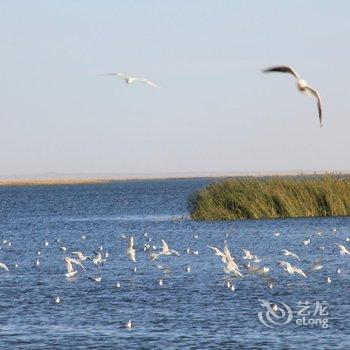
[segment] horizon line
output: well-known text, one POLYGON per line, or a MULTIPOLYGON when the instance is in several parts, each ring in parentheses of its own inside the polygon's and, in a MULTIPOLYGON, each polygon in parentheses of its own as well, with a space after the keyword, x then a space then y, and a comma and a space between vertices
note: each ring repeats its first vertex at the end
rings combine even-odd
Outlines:
POLYGON ((200 179, 210 178, 214 179, 236 177, 253 177, 276 176, 302 176, 334 174, 341 175, 350 175, 350 171, 300 171, 267 171, 235 172, 192 172, 152 174, 108 174, 94 174, 82 173, 78 174, 70 173, 47 173, 27 175, 17 175, 13 176, 5 175, 0 175, 0 186, 42 185, 87 184, 93 184, 123 181, 143 180, 200 179), (56 174, 56 177, 51 176, 56 174))

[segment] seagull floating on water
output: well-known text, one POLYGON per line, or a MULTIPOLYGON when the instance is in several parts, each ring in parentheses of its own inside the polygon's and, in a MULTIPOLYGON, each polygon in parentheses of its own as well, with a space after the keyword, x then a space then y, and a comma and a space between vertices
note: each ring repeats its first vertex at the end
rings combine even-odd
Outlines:
POLYGON ((125 324, 121 324, 120 326, 121 328, 125 328, 130 330, 133 326, 131 320, 130 320, 125 324))
POLYGON ((306 240, 303 240, 303 244, 306 246, 310 244, 311 240, 310 238, 306 240))
POLYGON ((294 76, 297 80, 297 87, 300 92, 305 93, 310 93, 315 96, 317 100, 317 104, 319 120, 319 121, 321 128, 323 124, 322 109, 322 105, 321 98, 317 90, 316 90, 309 85, 308 85, 306 81, 299 76, 298 74, 292 67, 288 66, 274 66, 276 67, 272 67, 261 70, 265 73, 276 72, 284 73, 288 73, 294 76))
POLYGON ((95 276, 97 277, 89 277, 89 279, 93 281, 99 283, 97 282, 101 282, 102 278, 99 276, 95 276))
POLYGON ((189 246, 186 250, 187 253, 191 255, 197 255, 200 253, 197 251, 195 251, 190 248, 189 246))

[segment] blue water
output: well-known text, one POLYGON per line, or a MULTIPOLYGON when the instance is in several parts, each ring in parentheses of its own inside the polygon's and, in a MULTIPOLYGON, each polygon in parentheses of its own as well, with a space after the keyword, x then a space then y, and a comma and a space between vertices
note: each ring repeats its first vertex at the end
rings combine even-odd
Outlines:
POLYGON ((216 222, 195 222, 188 219, 187 198, 194 191, 208 184, 210 180, 159 180, 153 181, 129 181, 95 185, 0 187, 0 261, 6 263, 10 272, 0 269, 0 349, 156 349, 214 348, 221 349, 317 349, 350 349, 349 327, 350 256, 341 256, 334 243, 338 242, 349 247, 346 237, 350 236, 350 218, 329 218, 216 222), (265 280, 242 269, 245 279, 234 279, 234 293, 225 286, 228 277, 219 258, 208 249, 207 245, 223 246, 225 240, 240 266, 244 263, 241 248, 249 249, 263 259, 261 265, 270 267, 270 275, 275 285, 271 290, 265 280), (66 269, 63 259, 76 249, 90 255, 100 244, 110 254, 104 266, 96 267, 89 261, 85 261, 86 272, 79 270, 76 279, 65 278, 66 269), (273 324, 271 329, 259 321, 257 313, 266 311, 261 305, 259 298, 276 304, 285 303, 293 310, 293 320, 285 324, 273 324), (328 327, 295 324, 298 302, 309 302, 313 312, 317 302, 327 302, 327 315, 316 314, 316 318, 327 319, 328 327), (278 260, 286 260, 306 271, 317 257, 323 257, 324 269, 311 275, 306 278, 286 274, 276 264, 278 260), (152 263, 143 249, 149 238, 159 249, 162 238, 182 256, 164 257, 152 263), (133 263, 128 260, 125 253, 127 242, 120 237, 134 235, 137 254, 137 272, 133 272, 133 263), (300 255, 302 262, 283 256, 281 252, 284 247, 300 255), (119 326, 129 320, 134 324, 130 331, 119 326), (186 254, 186 247, 199 251, 198 255, 186 254), (102 276, 102 281, 98 283, 89 280, 93 276, 102 276), (311 236, 311 244, 305 247, 301 241, 311 236), (33 265, 41 251, 39 268, 33 265), (52 301, 58 295, 62 301, 57 305, 52 301), (161 277, 165 281, 162 287, 157 283, 161 277), (333 281, 329 284, 324 281, 328 275, 333 281), (122 288, 114 288, 118 280, 122 288), (341 274, 336 273, 336 268, 341 268, 341 274), (278 230, 280 237, 272 235, 278 230), (192 272, 185 272, 188 265, 192 272), (63 253, 61 246, 68 247, 63 253), (10 246, 2 240, 11 241, 10 246), (44 247, 45 239, 50 243, 44 247))

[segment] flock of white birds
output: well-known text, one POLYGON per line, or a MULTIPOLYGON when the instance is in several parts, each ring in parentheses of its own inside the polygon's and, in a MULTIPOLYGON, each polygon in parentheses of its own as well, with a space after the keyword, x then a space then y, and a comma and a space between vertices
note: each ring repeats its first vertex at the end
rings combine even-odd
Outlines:
MULTIPOLYGON (((296 78, 297 82, 297 87, 300 92, 313 95, 317 101, 318 114, 320 126, 322 127, 323 123, 322 103, 320 95, 318 91, 312 87, 303 79, 300 76, 291 66, 277 66, 268 68, 261 71, 265 73, 275 72, 286 73, 290 74, 296 78)), ((109 76, 116 76, 124 80, 126 84, 130 85, 136 82, 144 83, 154 88, 158 88, 159 86, 153 82, 145 78, 138 77, 125 75, 124 73, 117 72, 115 73, 107 73, 102 75, 109 76)))
MULTIPOLYGON (((220 258, 223 265, 223 271, 227 274, 225 280, 225 286, 232 291, 235 291, 235 279, 245 278, 248 274, 255 274, 262 278, 267 284, 268 288, 274 288, 275 282, 274 278, 270 276, 271 267, 265 266, 262 263, 263 259, 246 249, 242 249, 243 253, 242 257, 243 262, 239 264, 236 259, 230 251, 225 238, 223 249, 213 246, 207 246, 214 254, 220 258)), ((68 255, 66 246, 59 246, 60 250, 67 256, 63 257, 66 268, 65 278, 70 279, 75 279, 79 273, 78 270, 82 272, 86 270, 84 265, 90 260, 94 266, 102 266, 108 261, 109 253, 100 246, 94 251, 92 257, 80 251, 73 251, 68 255)), ((152 243, 152 239, 145 232, 144 237, 147 243, 143 243, 143 251, 147 253, 150 261, 157 263, 157 259, 168 257, 181 257, 180 253, 172 248, 162 239, 160 249, 152 243)), ((278 260, 277 265, 287 273, 291 275, 298 275, 304 278, 308 278, 308 276, 323 269, 323 265, 322 258, 319 258, 310 266, 304 269, 294 263, 283 260, 278 260)), ((132 271, 137 272, 137 257, 139 253, 135 247, 133 236, 128 237, 121 234, 121 239, 127 241, 126 255, 133 265, 132 271)), ((346 237, 344 244, 334 243, 341 256, 350 255, 350 249, 345 246, 350 241, 350 237, 346 237)), ((286 249, 282 249, 281 254, 295 262, 302 263, 302 259, 295 253, 286 249)), ((0 261, 0 269, 7 273, 11 273, 12 265, 15 269, 19 267, 17 262, 10 266, 0 261)), ((198 255, 200 251, 189 248, 186 249, 186 254, 193 255, 198 255)), ((88 277, 92 282, 98 283, 102 281, 102 276, 96 276, 92 277, 88 277)), ((311 236, 299 243, 305 246, 313 243, 311 236)), ((34 266, 39 267, 41 252, 37 251, 34 266)), ((121 327, 130 328, 134 327, 131 320, 121 325, 121 327)), ((52 301, 57 304, 61 303, 61 296, 55 296, 52 301)), ((12 243, 8 240, 3 240, 3 246, 11 247, 12 243)), ((333 279, 329 276, 325 278, 325 283, 331 283, 333 279)), ((121 282, 117 281, 114 286, 116 288, 122 288, 121 282)), ((157 281, 160 287, 164 284, 163 278, 157 281)), ((186 273, 192 272, 190 266, 186 266, 186 273)), ((338 267, 335 273, 339 274, 343 271, 338 267)), ((50 244, 46 240, 42 245, 46 247, 50 244)), ((322 251, 326 248, 319 245, 318 249, 322 251)), ((274 236, 279 237, 279 233, 275 231, 274 236)), ((324 235, 321 231, 314 235, 324 235)), ((55 239, 55 243, 59 245, 59 239, 55 239)), ((198 240, 198 235, 194 235, 193 238, 198 240)), ((332 229, 335 234, 338 229, 332 229)), ((163 268, 159 264, 157 268, 163 268)), ((80 237, 84 240, 86 236, 80 237)))

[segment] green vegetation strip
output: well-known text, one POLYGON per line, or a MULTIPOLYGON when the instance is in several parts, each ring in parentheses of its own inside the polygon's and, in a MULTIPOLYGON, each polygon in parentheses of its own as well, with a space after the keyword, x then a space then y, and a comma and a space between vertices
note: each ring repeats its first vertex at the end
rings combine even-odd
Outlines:
POLYGON ((191 218, 195 220, 224 220, 247 219, 287 218, 306 217, 350 216, 350 176, 345 176, 326 175, 324 176, 294 177, 243 178, 232 179, 213 184, 195 193, 190 197, 188 202, 191 218))

